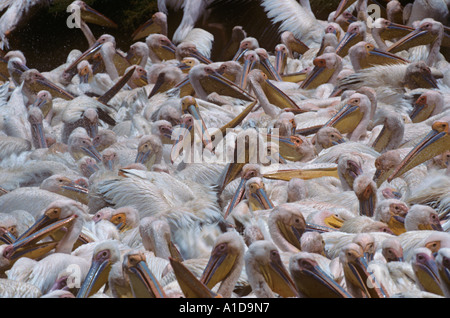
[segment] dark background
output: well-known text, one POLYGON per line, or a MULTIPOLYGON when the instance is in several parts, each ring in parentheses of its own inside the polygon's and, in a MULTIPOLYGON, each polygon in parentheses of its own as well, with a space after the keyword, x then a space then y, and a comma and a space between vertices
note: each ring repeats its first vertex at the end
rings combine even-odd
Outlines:
MULTIPOLYGON (((65 8, 74 0, 53 0, 51 6, 36 10, 29 15, 27 19, 12 32, 9 37, 10 50, 20 50, 26 55, 28 67, 44 71, 48 71, 64 63, 70 51, 76 49, 83 51, 88 48, 88 44, 81 30, 76 28, 71 29, 66 26, 66 21, 69 15, 65 8)), ((157 11, 157 0, 85 0, 87 4, 112 20, 119 25, 117 29, 102 27, 88 24, 95 37, 108 33, 116 37, 117 47, 126 52, 133 42, 131 36, 134 30, 151 17, 153 13, 157 11)), ((326 20, 330 12, 335 11, 340 0, 311 0, 311 6, 318 19, 326 20)), ((181 20, 182 12, 169 12, 169 23, 181 20)), ((215 15, 216 20, 228 20, 226 16, 222 17, 215 15)), ((402 4, 410 2, 406 0, 402 4)))

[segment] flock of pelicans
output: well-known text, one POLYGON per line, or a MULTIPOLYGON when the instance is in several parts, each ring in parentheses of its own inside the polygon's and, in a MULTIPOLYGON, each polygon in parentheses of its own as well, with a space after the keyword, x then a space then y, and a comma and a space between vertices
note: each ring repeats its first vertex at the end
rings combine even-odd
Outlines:
POLYGON ((209 60, 214 38, 207 30, 190 26, 176 42, 167 37, 168 16, 162 9, 132 35, 135 41, 125 53, 117 47, 113 36, 104 34, 95 39, 87 23, 115 27, 113 22, 81 1, 70 4, 81 9, 81 28, 90 46, 86 51, 73 50, 62 65, 46 73, 27 67, 26 57, 15 49, 0 54, 0 297, 340 297, 344 298, 427 297, 450 297, 450 64, 439 50, 450 46, 444 15, 419 8, 426 2, 429 10, 438 1, 416 1, 407 10, 394 0, 387 2, 380 18, 370 20, 367 1, 342 0, 327 22, 316 19, 306 1, 265 1, 260 3, 273 23, 278 23, 281 41, 270 53, 241 26, 234 26, 232 40, 223 48, 221 61, 209 60))

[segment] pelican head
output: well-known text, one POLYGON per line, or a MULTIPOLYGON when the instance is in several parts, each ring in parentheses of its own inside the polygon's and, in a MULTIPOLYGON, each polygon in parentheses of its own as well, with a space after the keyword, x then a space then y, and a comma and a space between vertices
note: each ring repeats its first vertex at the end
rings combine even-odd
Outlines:
MULTIPOLYGON (((299 208, 289 203, 288 203, 277 206, 273 209, 269 217, 268 223, 269 229, 273 229, 277 232, 281 233, 282 237, 292 245, 301 251, 300 241, 302 236, 306 229, 306 222, 304 217, 299 208)), ((279 240, 279 238, 274 236, 274 241, 279 240)))
POLYGON ((151 18, 135 30, 132 35, 133 41, 136 41, 144 38, 151 34, 161 34, 167 36, 167 15, 162 12, 155 12, 151 18))
POLYGON ((241 174, 241 179, 233 197, 230 202, 224 215, 224 219, 226 219, 235 206, 244 198, 245 188, 246 182, 250 179, 256 177, 261 177, 259 165, 250 163, 246 164, 242 167, 241 174))
POLYGON ((167 60, 175 59, 175 51, 177 47, 170 40, 167 36, 160 34, 151 34, 147 36, 145 41, 149 49, 149 55, 151 59, 154 63, 167 60))
POLYGON ((99 12, 89 6, 83 1, 78 0, 73 2, 68 6, 67 11, 72 11, 79 8, 81 15, 81 19, 86 22, 98 25, 105 27, 117 28, 117 24, 99 12))
POLYGON ((97 162, 101 162, 101 156, 97 150, 94 146, 90 137, 84 132, 77 129, 71 133, 68 142, 68 148, 70 153, 74 159, 78 160, 82 158, 82 157, 86 155, 90 156, 96 160, 97 162))
POLYGON ((403 249, 399 240, 400 239, 393 237, 395 238, 388 238, 382 241, 382 254, 388 263, 389 262, 400 262, 404 261, 403 253, 403 249))
MULTIPOLYGON (((225 284, 224 280, 230 275, 236 276, 233 279, 237 279, 236 275, 240 275, 241 271, 244 266, 244 256, 245 244, 243 239, 237 232, 234 231, 228 232, 222 234, 217 237, 209 259, 200 279, 207 287, 211 289, 218 283, 222 281, 225 284)), ((219 287, 218 293, 225 297, 230 297, 231 293, 228 295, 221 293, 222 287, 219 287)))
POLYGON ((378 187, 389 177, 395 167, 397 167, 401 162, 401 157, 398 150, 389 150, 379 156, 375 160, 375 166, 376 170, 374 174, 373 179, 376 183, 378 187))
POLYGON ((324 127, 320 128, 316 134, 315 143, 324 149, 329 148, 335 145, 345 142, 345 140, 341 133, 335 127, 327 126, 328 127, 324 127))
POLYGON ((233 61, 237 61, 241 59, 243 55, 243 53, 247 50, 254 50, 259 47, 259 44, 257 39, 253 37, 245 37, 240 43, 238 51, 236 53, 232 59, 233 61))
POLYGON ((447 116, 433 122, 432 129, 405 157, 400 164, 396 167, 391 175, 387 179, 390 183, 394 178, 399 177, 405 173, 405 172, 430 159, 437 156, 450 149, 450 138, 449 133, 450 117, 447 116))
POLYGON ((410 89, 423 88, 430 88, 428 89, 438 88, 437 82, 430 69, 424 61, 419 61, 415 62, 412 62, 408 65, 403 82, 404 82, 404 86, 410 89))
POLYGON ((352 23, 348 26, 347 31, 338 45, 336 49, 336 54, 341 57, 345 57, 348 53, 350 48, 361 41, 365 41, 366 32, 366 28, 365 23, 361 21, 357 21, 352 23))
POLYGON ((131 251, 124 255, 124 258, 122 266, 123 272, 127 277, 131 287, 132 293, 135 298, 165 298, 166 295, 160 283, 147 265, 145 254, 138 251, 131 251))
POLYGON ((176 48, 175 52, 175 56, 178 61, 180 61, 187 57, 191 57, 195 58, 201 62, 207 64, 211 64, 212 62, 209 58, 205 56, 199 51, 194 43, 186 41, 179 44, 176 48))
POLYGON ((428 118, 441 113, 444 107, 444 100, 441 92, 434 90, 428 90, 420 95, 418 99, 414 102, 412 111, 409 116, 413 123, 422 122, 428 118))
POLYGON ((353 185, 353 189, 359 201, 359 213, 366 216, 373 217, 377 201, 377 187, 371 176, 364 174, 355 178, 353 185))
MULTIPOLYGON (((30 69, 22 73, 21 80, 25 83, 23 88, 27 91, 25 93, 27 96, 32 95, 36 95, 40 91, 45 90, 49 91, 54 98, 58 97, 63 99, 68 100, 74 99, 74 96, 68 92, 63 88, 55 84, 43 76, 40 72, 35 69, 30 69)), ((34 103, 35 96, 32 101, 34 103)))
POLYGON ((281 37, 281 42, 287 47, 289 56, 290 57, 292 58, 294 53, 296 53, 300 55, 302 55, 307 51, 309 50, 309 47, 304 43, 295 37, 293 33, 290 31, 285 31, 281 34, 280 39, 281 37))
POLYGON ((354 70, 357 71, 377 65, 402 64, 407 64, 408 61, 392 53, 381 50, 377 48, 372 44, 364 41, 362 41, 352 46, 348 51, 348 54, 352 63, 354 70))
POLYGON ((364 252, 360 245, 352 242, 343 247, 339 255, 339 259, 343 267, 348 289, 354 298, 355 297, 383 298, 387 296, 383 286, 375 280, 374 276, 368 270, 367 260, 364 256, 364 252))
POLYGON ((269 199, 265 190, 265 186, 262 178, 258 177, 253 177, 246 182, 245 186, 246 196, 249 202, 250 207, 253 211, 258 210, 272 209, 274 206, 270 199, 269 199))
POLYGON ((362 166, 363 164, 362 158, 355 153, 344 153, 339 156, 338 161, 338 175, 342 185, 345 190, 352 190, 354 186, 354 182, 357 177, 363 174, 362 166))
POLYGON ((389 47, 388 50, 389 52, 394 53, 402 51, 418 45, 424 45, 429 44, 437 40, 438 37, 443 35, 444 31, 443 24, 430 18, 427 18, 422 20, 416 29, 403 37, 389 47))
POLYGON ((291 257, 289 263, 289 270, 301 297, 314 298, 351 298, 350 294, 343 288, 328 274, 322 269, 314 258, 314 256, 307 252, 299 252, 291 257))
POLYGON ((292 279, 288 271, 283 264, 281 260, 280 255, 275 245, 271 242, 264 240, 253 242, 248 248, 244 256, 245 262, 245 267, 250 284, 256 294, 264 292, 268 294, 276 293, 282 297, 298 297, 298 292, 292 279), (271 290, 261 290, 269 288, 271 290), (261 282, 262 279, 265 283, 261 282))
POLYGON ((320 56, 316 57, 313 62, 314 66, 313 70, 308 74, 306 79, 301 83, 300 88, 307 89, 312 89, 316 88, 320 85, 326 83, 331 82, 342 69, 342 58, 334 53, 325 53, 320 56))
POLYGON ((19 238, 17 227, 17 220, 11 215, 2 213, 1 215, 0 213, 0 242, 2 242, 2 244, 11 244, 15 241, 18 236, 19 238))
POLYGON ((65 200, 58 200, 50 203, 33 225, 15 240, 13 244, 9 245, 7 250, 4 252, 4 256, 12 261, 24 256, 31 258, 40 258, 54 248, 55 252, 64 253, 70 253, 81 232, 86 212, 80 203, 70 199, 65 200), (37 243, 44 238, 55 235, 55 233, 64 227, 67 231, 60 240, 41 243, 37 243))
POLYGON ((81 286, 77 295, 77 298, 86 298, 95 294, 102 286, 108 282, 108 278, 112 265, 120 260, 120 253, 118 245, 119 245, 118 241, 112 240, 106 240, 98 243, 95 248, 93 254, 91 266, 85 279, 81 286))
POLYGON ((47 116, 52 109, 53 103, 53 98, 49 91, 44 90, 37 92, 36 98, 34 102, 31 106, 33 107, 37 107, 41 110, 44 117, 48 117, 47 116))
POLYGON ((79 201, 85 204, 87 203, 88 190, 89 189, 79 184, 73 179, 61 174, 56 174, 47 178, 41 183, 40 188, 56 193, 63 195, 71 199, 79 201))
POLYGON ((406 231, 420 230, 426 230, 443 231, 439 218, 438 213, 432 208, 428 206, 419 204, 414 204, 409 210, 404 220, 405 226, 406 231))
POLYGON ((140 163, 145 165, 149 168, 156 163, 160 163, 162 156, 162 147, 161 139, 154 135, 146 135, 140 138, 138 149, 138 153, 135 160, 135 163, 140 163))
POLYGON ((371 102, 367 95, 359 93, 353 93, 349 98, 345 105, 323 126, 331 126, 336 128, 340 133, 344 134, 353 132, 361 121, 364 115, 370 112, 371 106, 371 102))
POLYGON ((116 43, 115 39, 112 35, 108 34, 102 34, 94 43, 94 44, 85 51, 75 59, 74 59, 70 65, 66 67, 62 73, 61 77, 61 81, 65 83, 70 82, 71 78, 76 74, 77 70, 77 66, 81 61, 86 60, 90 60, 94 58, 102 58, 99 56, 102 45, 108 42, 112 43, 115 48, 116 43))
POLYGON ((139 225, 140 218, 138 210, 130 206, 125 206, 117 209, 113 211, 109 220, 112 223, 117 227, 120 232, 124 232, 130 229, 135 228, 139 225))
POLYGON ((438 268, 433 255, 429 249, 422 247, 414 249, 412 258, 411 263, 416 279, 417 285, 418 283, 420 289, 429 292, 439 295, 444 296, 441 286, 441 281, 438 268))
POLYGON ((377 206, 375 212, 374 218, 383 222, 386 223, 395 235, 400 235, 406 231, 405 226, 405 218, 409 210, 408 206, 404 202, 397 199, 386 199, 381 201, 377 206))

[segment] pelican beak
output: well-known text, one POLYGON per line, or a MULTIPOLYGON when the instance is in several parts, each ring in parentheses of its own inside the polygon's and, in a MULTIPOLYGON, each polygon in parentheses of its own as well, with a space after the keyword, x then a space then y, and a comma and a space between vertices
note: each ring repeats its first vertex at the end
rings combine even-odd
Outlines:
POLYGON ((283 50, 276 50, 275 61, 275 69, 278 74, 283 74, 287 60, 287 52, 283 50))
POLYGON ((16 237, 7 229, 3 227, 0 227, 0 242, 2 242, 5 244, 12 244, 16 239, 16 237))
MULTIPOLYGON (((392 132, 384 126, 383 127, 375 140, 372 145, 372 147, 375 151, 380 152, 387 147, 392 136, 393 132, 392 132)), ((375 173, 379 179, 380 175, 378 174, 382 172, 378 170, 377 169, 378 175, 375 173)))
POLYGON ((253 211, 257 210, 266 209, 272 209, 274 206, 272 202, 268 197, 266 192, 264 188, 258 186, 256 190, 251 192, 250 194, 251 200, 249 197, 249 203, 251 206, 253 211))
POLYGON ((199 107, 195 99, 191 96, 187 96, 182 99, 182 109, 184 113, 189 113, 193 116, 195 121, 194 126, 197 132, 201 138, 203 143, 204 147, 210 151, 213 151, 212 140, 205 123, 201 115, 200 114, 199 107))
POLYGON ((205 64, 209 64, 213 63, 210 59, 205 56, 196 49, 189 54, 189 56, 195 58, 200 61, 200 62, 205 64))
POLYGON ((337 167, 333 167, 331 168, 305 169, 291 169, 281 170, 274 172, 263 174, 264 178, 281 180, 288 181, 294 178, 298 178, 306 180, 323 177, 328 176, 339 178, 337 171, 337 167))
POLYGON ((296 286, 289 273, 283 264, 280 258, 279 254, 274 255, 272 254, 270 260, 268 264, 260 265, 260 270, 266 282, 273 291, 282 297, 286 298, 291 297, 298 297, 299 295, 296 286))
MULTIPOLYGON (((97 102, 98 101, 103 104, 110 107, 107 103, 126 85, 131 78, 136 69, 135 65, 129 69, 127 73, 126 73, 107 91, 101 96, 97 98, 97 102)), ((115 126, 115 122, 111 117, 112 121, 113 122, 106 122, 108 123, 115 126)))
POLYGON ((360 109, 359 103, 359 99, 355 99, 350 101, 350 102, 342 107, 324 126, 329 126, 334 127, 342 134, 344 134, 352 132, 361 120, 363 115, 360 109))
POLYGON ((73 215, 67 218, 59 220, 52 215, 53 209, 49 210, 40 218, 25 232, 10 245, 4 256, 10 260, 14 261, 21 257, 36 258, 41 257, 54 248, 55 248, 58 242, 37 243, 42 240, 42 239, 52 235, 64 227, 70 227, 72 223, 77 217, 77 215, 73 215))
POLYGON ((304 81, 307 77, 308 72, 305 70, 303 70, 298 72, 286 74, 281 75, 281 79, 282 81, 298 83, 304 81))
MULTIPOLYGON (((7 81, 9 78, 9 74, 11 74, 11 77, 15 79, 17 83, 20 83, 20 80, 22 73, 30 69, 26 66, 26 65, 16 60, 11 62, 12 69, 7 72, 5 71, 7 77, 6 78, 7 81)), ((5 63, 7 64, 6 60, 5 63)))
POLYGON ((90 191, 86 188, 82 186, 81 186, 75 182, 70 180, 66 180, 68 181, 63 183, 58 186, 63 190, 65 190, 73 192, 86 196, 89 192, 90 191))
POLYGON ((108 282, 108 278, 111 268, 112 263, 109 258, 104 258, 98 255, 94 255, 90 268, 87 274, 83 283, 80 288, 76 297, 79 298, 87 298, 91 296, 97 292, 102 286, 108 282))
POLYGON ((384 298, 389 297, 383 285, 375 279, 371 272, 369 272, 368 267, 367 260, 364 255, 356 259, 352 262, 346 264, 344 271, 350 271, 351 281, 360 287, 369 298, 384 298))
POLYGON ((151 34, 160 34, 161 32, 161 27, 155 23, 154 23, 153 19, 150 19, 140 26, 133 32, 132 37, 133 41, 136 41, 146 37, 151 34))
POLYGON ((369 185, 358 198, 359 202, 359 211, 360 215, 369 216, 367 217, 372 217, 374 213, 376 202, 376 194, 373 190, 371 186, 369 185))
POLYGON ((80 79, 80 83, 90 83, 92 81, 92 77, 90 71, 89 73, 89 68, 86 66, 85 66, 78 72, 80 79))
POLYGON ((178 134, 178 136, 173 144, 171 152, 171 159, 172 163, 174 163, 180 154, 184 147, 188 147, 191 143, 193 136, 192 137, 192 132, 193 124, 192 117, 187 118, 183 119, 181 126, 180 124, 181 133, 178 134))
POLYGON ((31 129, 33 130, 35 135, 38 136, 38 148, 48 148, 48 147, 44 134, 43 124, 41 123, 32 123, 31 125, 31 129))
POLYGON ((105 27, 116 28, 118 27, 117 24, 99 12, 85 4, 81 9, 81 17, 86 23, 90 23, 105 27))
POLYGON ((402 38, 410 33, 415 30, 414 28, 407 26, 391 22, 388 26, 380 35, 383 40, 391 40, 397 38, 402 38))
POLYGON ((195 91, 192 86, 189 80, 189 78, 188 76, 182 80, 174 86, 175 89, 179 89, 179 95, 180 97, 191 96, 195 94, 195 91))
POLYGON ((84 153, 93 158, 98 162, 101 162, 101 156, 94 146, 93 145, 89 145, 86 147, 81 147, 84 153))
POLYGON ((269 60, 270 59, 264 58, 263 60, 261 57, 260 61, 260 65, 262 65, 262 68, 261 68, 268 77, 270 79, 278 81, 282 81, 284 80, 277 71, 269 60))
POLYGON ((43 76, 41 75, 35 82, 31 84, 31 87, 36 93, 42 90, 47 90, 54 98, 58 97, 66 100, 70 100, 74 99, 74 96, 61 87, 55 84, 43 76))
POLYGON ((290 262, 290 272, 300 294, 305 297, 314 298, 351 298, 351 295, 326 273, 325 273, 315 261, 307 259, 297 259, 290 262))
POLYGON ((438 266, 438 269, 442 283, 445 286, 450 286, 450 272, 449 261, 448 257, 444 256, 443 256, 442 265, 438 266))
POLYGON ((410 62, 392 53, 381 50, 376 48, 372 45, 369 44, 367 48, 368 52, 368 55, 366 63, 370 66, 375 65, 398 64, 396 63, 405 64, 409 63, 410 62))
POLYGON ((438 231, 444 231, 441 224, 439 219, 437 217, 436 220, 432 221, 430 225, 430 223, 426 224, 419 224, 418 226, 419 230, 423 230, 438 231))
POLYGON ((183 263, 170 257, 169 258, 170 263, 173 269, 178 282, 186 298, 221 298, 221 296, 213 292, 203 283, 199 280, 183 264, 183 263))
POLYGON ((300 107, 285 93, 277 87, 267 78, 261 85, 263 91, 270 103, 282 109, 286 109, 287 108, 301 111, 300 107))
POLYGON ((348 8, 357 0, 341 0, 335 12, 334 18, 334 21, 348 8))
POLYGON ((90 59, 91 58, 98 53, 99 53, 103 43, 96 41, 93 45, 84 52, 71 64, 64 70, 64 73, 69 74, 76 74, 76 68, 79 62, 90 59))
POLYGON ((387 180, 390 183, 394 178, 399 177, 407 171, 428 160, 450 149, 449 123, 445 121, 435 121, 432 126, 432 130, 409 152, 398 166, 394 170, 387 180))
POLYGON ((346 32, 344 36, 336 48, 336 54, 340 56, 341 57, 345 57, 348 53, 349 49, 354 45, 363 40, 363 38, 361 34, 354 32, 346 32))
POLYGON ((152 154, 152 150, 150 147, 148 150, 142 146, 138 149, 138 153, 135 159, 135 163, 140 163, 145 165, 145 164, 150 158, 150 157, 155 154, 152 154))
POLYGON ((165 73, 163 72, 161 72, 158 76, 156 81, 148 97, 149 98, 150 98, 158 93, 160 93, 165 92, 173 87, 173 83, 170 82, 166 80, 165 73))
POLYGON ((205 284, 211 290, 217 283, 221 281, 226 277, 233 267, 236 259, 236 255, 229 252, 228 247, 226 244, 217 245, 212 252, 207 264, 199 281, 205 284))
POLYGON ((439 271, 435 261, 433 257, 425 253, 418 253, 415 260, 411 263, 415 274, 418 280, 422 286, 425 291, 431 292, 438 295, 444 296, 443 292, 441 288, 441 280, 439 275, 439 271))
POLYGON ((184 72, 182 73, 188 73, 191 68, 191 66, 186 63, 185 60, 179 61, 181 62, 177 64, 177 66, 178 68, 184 72))
POLYGON ((334 214, 332 214, 324 219, 324 223, 328 226, 334 229, 338 229, 341 228, 344 222, 344 220, 334 214))
POLYGON ((387 50, 388 52, 395 53, 405 50, 407 50, 412 47, 420 45, 426 45, 433 42, 437 36, 426 30, 419 27, 390 46, 387 50))
POLYGON ((297 248, 299 250, 301 250, 300 240, 302 236, 306 229, 306 223, 302 222, 300 224, 290 225, 287 224, 279 220, 278 222, 277 220, 277 225, 284 238, 291 244, 297 248))
POLYGON ((141 253, 136 254, 128 255, 123 264, 123 270, 127 273, 130 283, 133 295, 136 298, 165 298, 166 296, 163 289, 161 285, 157 279, 148 267, 145 259, 145 255, 141 253))
POLYGON ((333 74, 335 70, 332 68, 326 68, 326 61, 319 57, 314 59, 313 63, 314 67, 311 72, 309 72, 305 80, 301 83, 300 88, 305 89, 315 89, 320 85, 328 82, 328 81, 333 74))
POLYGON ((426 96, 422 96, 413 104, 413 109, 409 116, 413 123, 416 123, 421 122, 429 118, 435 107, 435 105, 428 105, 426 96))
POLYGON ((240 85, 240 87, 245 90, 247 86, 248 76, 248 75, 251 69, 252 70, 255 64, 255 60, 246 58, 244 58, 244 62, 243 67, 241 80, 240 85))
POLYGON ((244 197, 245 189, 245 184, 248 179, 241 177, 241 179, 237 189, 236 190, 234 195, 228 206, 226 211, 224 214, 223 218, 226 219, 232 210, 241 202, 244 197))
POLYGON ((279 149, 280 154, 286 159, 292 161, 298 161, 302 159, 303 155, 298 152, 298 148, 302 145, 303 141, 300 137, 292 135, 292 136, 287 137, 271 135, 267 135, 267 137, 273 139, 277 138, 278 139, 279 149))
POLYGON ((248 49, 245 49, 241 47, 240 47, 232 59, 232 61, 237 61, 241 59, 244 54, 247 50, 248 49))
POLYGON ((254 98, 247 93, 247 92, 230 80, 216 72, 208 74, 205 79, 201 81, 203 88, 209 93, 213 92, 217 92, 219 95, 223 95, 228 96, 247 101, 254 101, 254 98))

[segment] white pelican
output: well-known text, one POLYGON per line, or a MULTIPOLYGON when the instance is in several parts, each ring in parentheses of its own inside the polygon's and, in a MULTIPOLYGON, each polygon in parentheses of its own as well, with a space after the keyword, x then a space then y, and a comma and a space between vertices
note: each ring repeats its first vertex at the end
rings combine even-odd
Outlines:
POLYGON ((277 294, 283 297, 294 297, 298 296, 298 292, 292 279, 288 271, 282 262, 278 251, 275 245, 269 241, 264 240, 260 241, 257 241, 251 244, 245 253, 245 269, 253 292, 256 297, 262 297, 273 298, 277 294))

